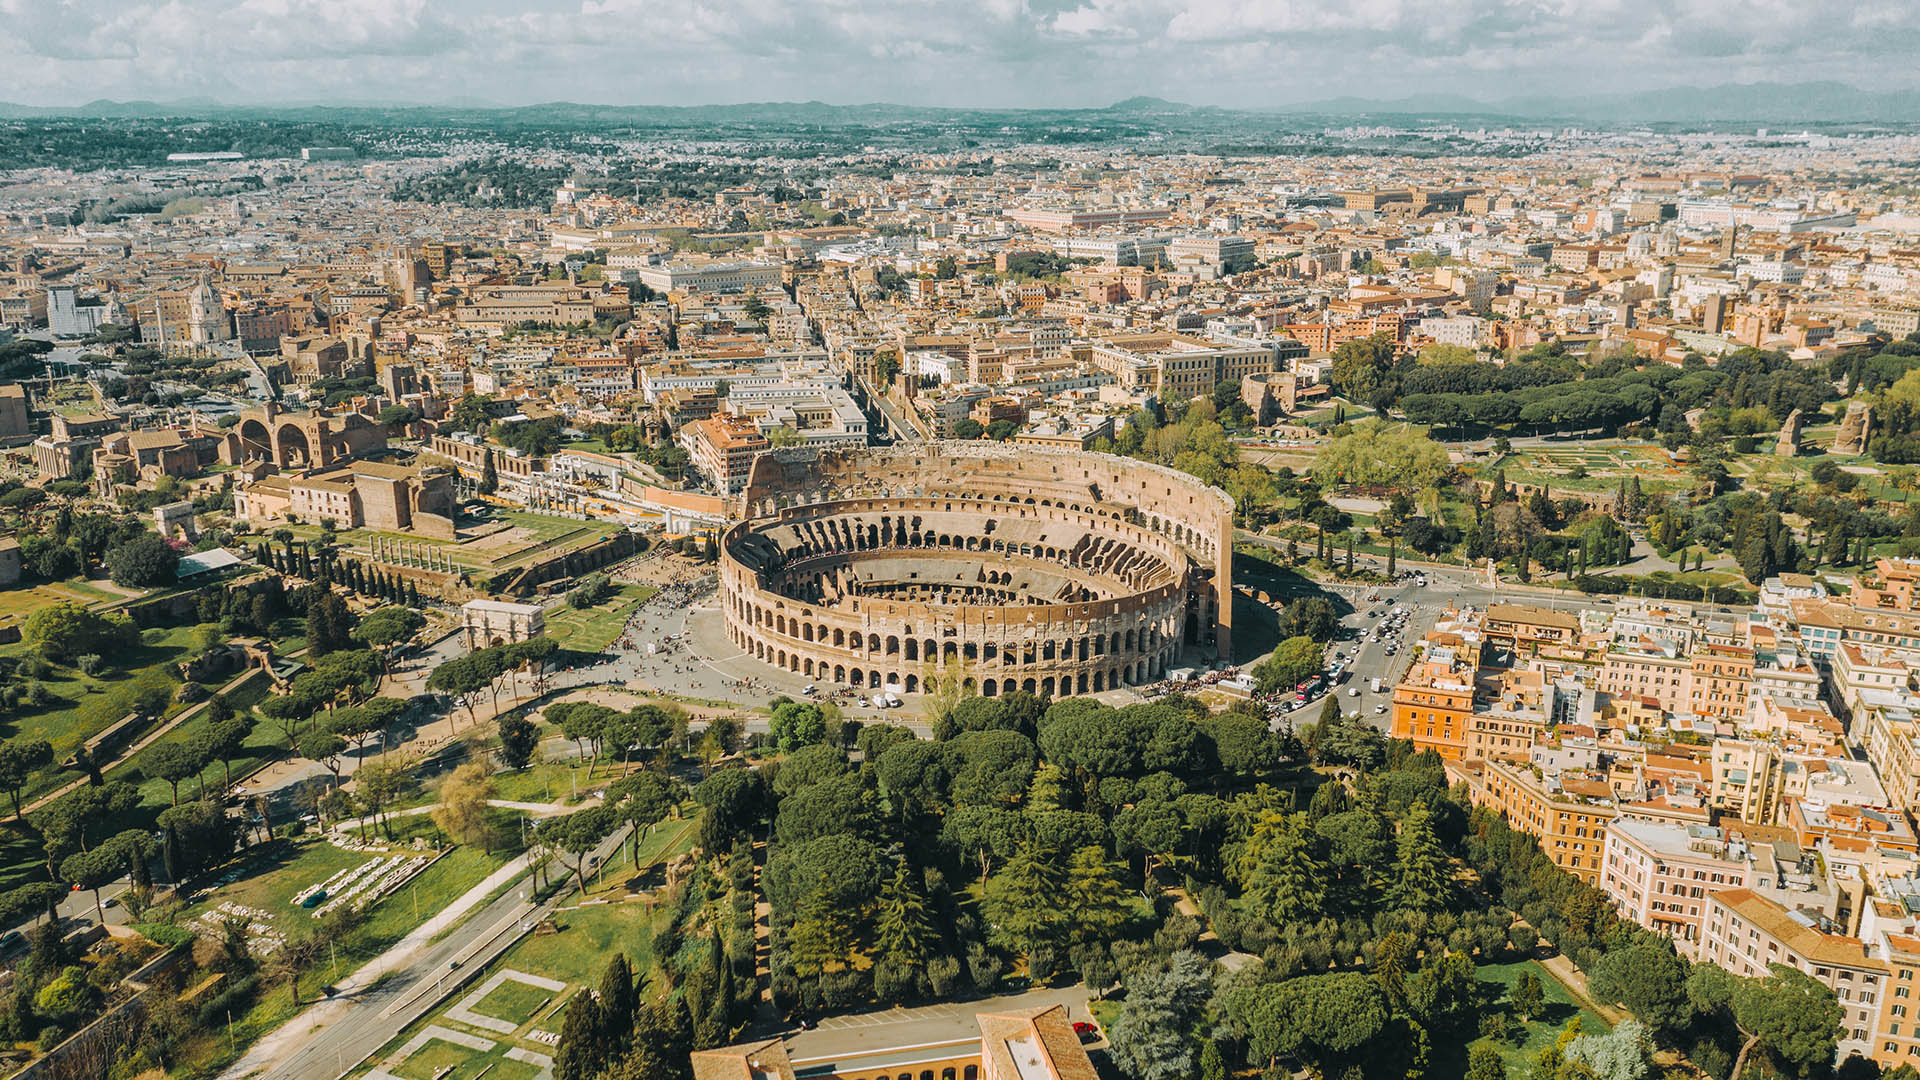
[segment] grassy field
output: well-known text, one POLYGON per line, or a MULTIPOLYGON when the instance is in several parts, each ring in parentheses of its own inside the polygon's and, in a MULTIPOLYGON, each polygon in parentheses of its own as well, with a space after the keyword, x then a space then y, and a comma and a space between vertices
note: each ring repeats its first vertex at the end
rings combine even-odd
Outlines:
MULTIPOLYGON (((325 958, 299 978, 300 1000, 304 1006, 320 996, 321 987, 333 983, 381 953, 483 879, 517 851, 501 848, 489 853, 467 845, 453 850, 375 907, 365 925, 332 943, 325 958)), ((286 841, 274 842, 282 847, 264 857, 278 861, 264 866, 264 873, 235 882, 192 908, 195 913, 228 898, 268 912, 277 926, 298 934, 318 925, 305 913, 291 907, 286 901, 304 886, 323 880, 338 868, 371 858, 368 854, 341 852, 323 841, 295 845, 286 841)), ((198 1034, 181 1051, 181 1073, 203 1076, 214 1074, 237 1056, 233 1047, 244 1048, 292 1017, 298 1011, 284 982, 276 982, 259 996, 245 1013, 234 1018, 232 1045, 223 1031, 198 1034)), ((424 816, 407 820, 411 829, 432 830, 432 824, 424 816)))
POLYGON ((624 952, 635 969, 645 970, 650 963, 650 939, 658 921, 649 905, 641 902, 615 902, 588 906, 556 915, 557 933, 530 935, 509 952, 503 962, 503 966, 563 981, 576 986, 596 983, 606 963, 617 952, 624 952))
MULTIPOLYGON (((66 760, 91 736, 122 717, 118 714, 105 719, 84 707, 97 695, 101 695, 151 669, 162 669, 177 683, 171 666, 194 653, 199 633, 195 626, 145 630, 140 646, 110 659, 115 666, 88 675, 73 667, 53 664, 40 678, 21 673, 22 682, 38 682, 50 697, 41 706, 24 705, 6 724, 0 724, 0 734, 7 738, 47 739, 54 748, 56 760, 66 760)), ((50 771, 35 776, 22 794, 28 800, 71 779, 50 771)), ((35 655, 24 641, 0 648, 0 654, 27 659, 35 655)), ((167 711, 169 716, 181 707, 177 705, 167 711)))
POLYGON ((63 581, 12 588, 0 592, 0 626, 22 626, 36 611, 65 602, 71 602, 86 606, 123 599, 123 594, 83 581, 63 581))
POLYGON ((1602 493, 1616 490, 1622 481, 1638 476, 1643 493, 1649 495, 1691 489, 1695 480, 1687 470, 1674 464, 1665 451, 1657 446, 1637 446, 1587 444, 1517 450, 1476 470, 1477 477, 1487 479, 1496 469, 1503 470, 1508 484, 1546 485, 1550 490, 1572 493, 1602 493))
POLYGON ((630 584, 621 586, 606 602, 589 609, 577 609, 568 604, 551 611, 546 619, 548 636, 564 647, 582 652, 602 652, 616 639, 627 618, 637 606, 658 591, 650 586, 630 584))
POLYGON ((508 1045, 497 1045, 494 1050, 483 1053, 440 1040, 432 1040, 397 1066, 393 1072, 407 1080, 474 1080, 483 1074, 492 1080, 531 1080, 538 1073, 533 1065, 504 1057, 508 1045))
MULTIPOLYGON (((1520 1041, 1498 1040, 1491 1043, 1500 1050, 1511 1075, 1524 1076, 1542 1049, 1551 1044, 1570 1020, 1578 1016, 1583 1034, 1604 1034, 1611 1028, 1598 1014, 1581 1006, 1558 979, 1533 960, 1514 963, 1485 965, 1478 968, 1477 974, 1489 1011, 1510 1012, 1511 1004, 1507 997, 1523 972, 1530 971, 1541 981, 1545 1005, 1543 1015, 1521 1026, 1526 1038, 1520 1041)), ((1461 1051, 1462 1063, 1466 1052, 1464 1046, 1461 1051)))
POLYGON ((523 1022, 541 1012, 556 999, 558 993, 513 980, 503 982, 476 1004, 473 1011, 485 1016, 523 1022))
MULTIPOLYGON (((617 532, 619 526, 515 510, 497 510, 495 519, 529 534, 504 544, 496 539, 497 533, 460 540, 443 540, 370 529, 341 530, 334 533, 335 543, 344 554, 358 552, 364 558, 375 539, 400 543, 448 557, 453 564, 464 569, 482 570, 510 566, 533 557, 543 545, 582 546, 617 532)), ((310 542, 318 539, 322 530, 316 525, 286 525, 297 538, 310 542)))
MULTIPOLYGON (((0 824, 0 889, 10 888, 29 880, 44 879, 44 854, 34 833, 18 822, 10 819, 0 824)), ((104 770, 109 780, 133 783, 140 793, 141 804, 123 820, 112 824, 122 828, 149 827, 160 812, 172 804, 172 788, 165 781, 144 775, 140 765, 153 748, 149 748, 104 770)), ((241 752, 231 764, 236 780, 281 754, 277 733, 270 726, 256 725, 241 752)), ((248 708, 264 698, 270 687, 264 675, 257 675, 230 693, 228 700, 238 709, 248 708)), ((207 725, 204 710, 176 728, 153 746, 197 738, 207 725)), ((29 796, 50 791, 77 778, 77 773, 48 770, 37 776, 28 790, 29 796)), ((225 767, 216 761, 202 771, 204 783, 217 783, 224 779, 225 767)), ((190 778, 181 784, 181 799, 197 797, 203 786, 190 778)))
MULTIPOLYGON (((552 993, 508 980, 476 1004, 478 1014, 522 1022, 520 1037, 470 1029, 444 1014, 467 995, 453 994, 440 1010, 417 1022, 368 1059, 369 1067, 386 1061, 427 1026, 436 1025, 479 1035, 498 1044, 492 1051, 480 1052, 432 1041, 413 1056, 397 1074, 415 1080, 433 1080, 435 1071, 452 1065, 451 1079, 472 1080, 485 1071, 488 1080, 504 1075, 515 1080, 528 1080, 524 1074, 504 1069, 504 1052, 515 1044, 551 1056, 553 1047, 524 1037, 538 1030, 558 1033, 565 1001, 580 989, 597 984, 610 957, 622 952, 636 971, 645 972, 652 965, 651 940, 667 917, 645 901, 626 901, 629 847, 625 845, 589 884, 587 904, 576 895, 553 919, 553 929, 528 934, 485 970, 474 973, 468 986, 478 986, 499 971, 510 969, 566 982, 568 989, 552 993)), ((662 822, 640 845, 640 867, 648 869, 691 849, 697 830, 697 817, 662 822)))

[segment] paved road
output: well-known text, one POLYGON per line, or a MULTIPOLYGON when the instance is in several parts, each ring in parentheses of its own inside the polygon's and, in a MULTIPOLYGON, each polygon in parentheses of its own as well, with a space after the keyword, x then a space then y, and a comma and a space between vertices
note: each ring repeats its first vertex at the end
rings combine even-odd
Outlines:
MULTIPOLYGON (((1522 603, 1570 612, 1613 610, 1613 599, 1527 588, 1506 581, 1490 588, 1483 571, 1404 561, 1399 564, 1403 571, 1416 570, 1427 575, 1424 587, 1409 580, 1383 587, 1321 583, 1319 588, 1344 597, 1354 611, 1340 620, 1345 631, 1367 635, 1361 640, 1345 639, 1335 643, 1329 653, 1345 653, 1350 660, 1348 680, 1336 687, 1344 711, 1359 711, 1368 722, 1384 729, 1390 724, 1390 713, 1375 710, 1391 703, 1391 689, 1412 658, 1412 648, 1449 608, 1473 607, 1483 610, 1494 602, 1522 603), (1371 630, 1380 619, 1369 617, 1369 612, 1386 612, 1399 605, 1410 609, 1405 625, 1396 637, 1400 649, 1390 656, 1385 649, 1396 641, 1371 642, 1371 630), (1376 693, 1370 688, 1373 678, 1382 679, 1383 689, 1376 693), (1380 600, 1371 603, 1365 598, 1377 590, 1380 600)), ((1315 702, 1293 714, 1296 725, 1317 719, 1322 704, 1315 702)), ((1238 538, 1282 551, 1284 542, 1242 531, 1238 538)), ((1355 566, 1384 572, 1384 559, 1357 557, 1355 566)))
MULTIPOLYGON (((524 884, 509 891, 461 923, 392 976, 314 1007, 330 1013, 322 1027, 303 1038, 295 1048, 277 1050, 274 1063, 263 1072, 251 1073, 245 1059, 222 1076, 222 1080, 253 1074, 264 1080, 338 1080, 414 1022, 424 1016, 515 944, 522 936, 570 896, 565 888, 545 902, 533 903, 524 884)), ((602 862, 627 838, 624 827, 608 838, 595 852, 602 862)), ((289 1023, 298 1025, 313 1018, 302 1016, 289 1023)))

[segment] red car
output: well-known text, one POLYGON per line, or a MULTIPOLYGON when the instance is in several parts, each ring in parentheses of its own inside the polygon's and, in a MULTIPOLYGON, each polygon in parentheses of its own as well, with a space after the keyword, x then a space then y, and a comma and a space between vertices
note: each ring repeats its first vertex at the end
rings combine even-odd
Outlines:
POLYGON ((1078 1021, 1073 1023, 1073 1030, 1076 1036, 1083 1042, 1097 1041, 1100 1037, 1099 1027, 1095 1023, 1088 1021, 1078 1021))

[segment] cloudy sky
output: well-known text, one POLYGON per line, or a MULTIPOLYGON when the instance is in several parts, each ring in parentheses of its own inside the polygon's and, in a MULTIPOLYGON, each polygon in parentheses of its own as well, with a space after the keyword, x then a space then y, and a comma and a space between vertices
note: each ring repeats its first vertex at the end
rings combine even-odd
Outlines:
POLYGON ((1878 90, 1920 86, 1920 0, 0 0, 0 100, 39 105, 76 104, 97 98, 165 100, 203 96, 229 103, 357 102, 522 104, 558 100, 600 103, 694 104, 781 100, 995 106, 1092 106, 1143 93, 1198 104, 1265 106, 1351 94, 1372 97, 1448 91, 1493 99, 1519 94, 1600 92, 1733 82, 1835 79, 1878 90))

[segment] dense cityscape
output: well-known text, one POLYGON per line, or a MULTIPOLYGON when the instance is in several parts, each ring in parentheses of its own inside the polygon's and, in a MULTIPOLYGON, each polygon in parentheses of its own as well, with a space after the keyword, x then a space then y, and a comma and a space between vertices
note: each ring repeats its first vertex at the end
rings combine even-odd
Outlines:
POLYGON ((1324 104, 1309 111, 1239 111, 1139 96, 1106 108, 117 106, 0 110, 0 811, 0 1064, 26 1080, 1274 1080, 1920 1080, 1920 630, 1920 127, 1878 115, 1720 121, 1324 104))

